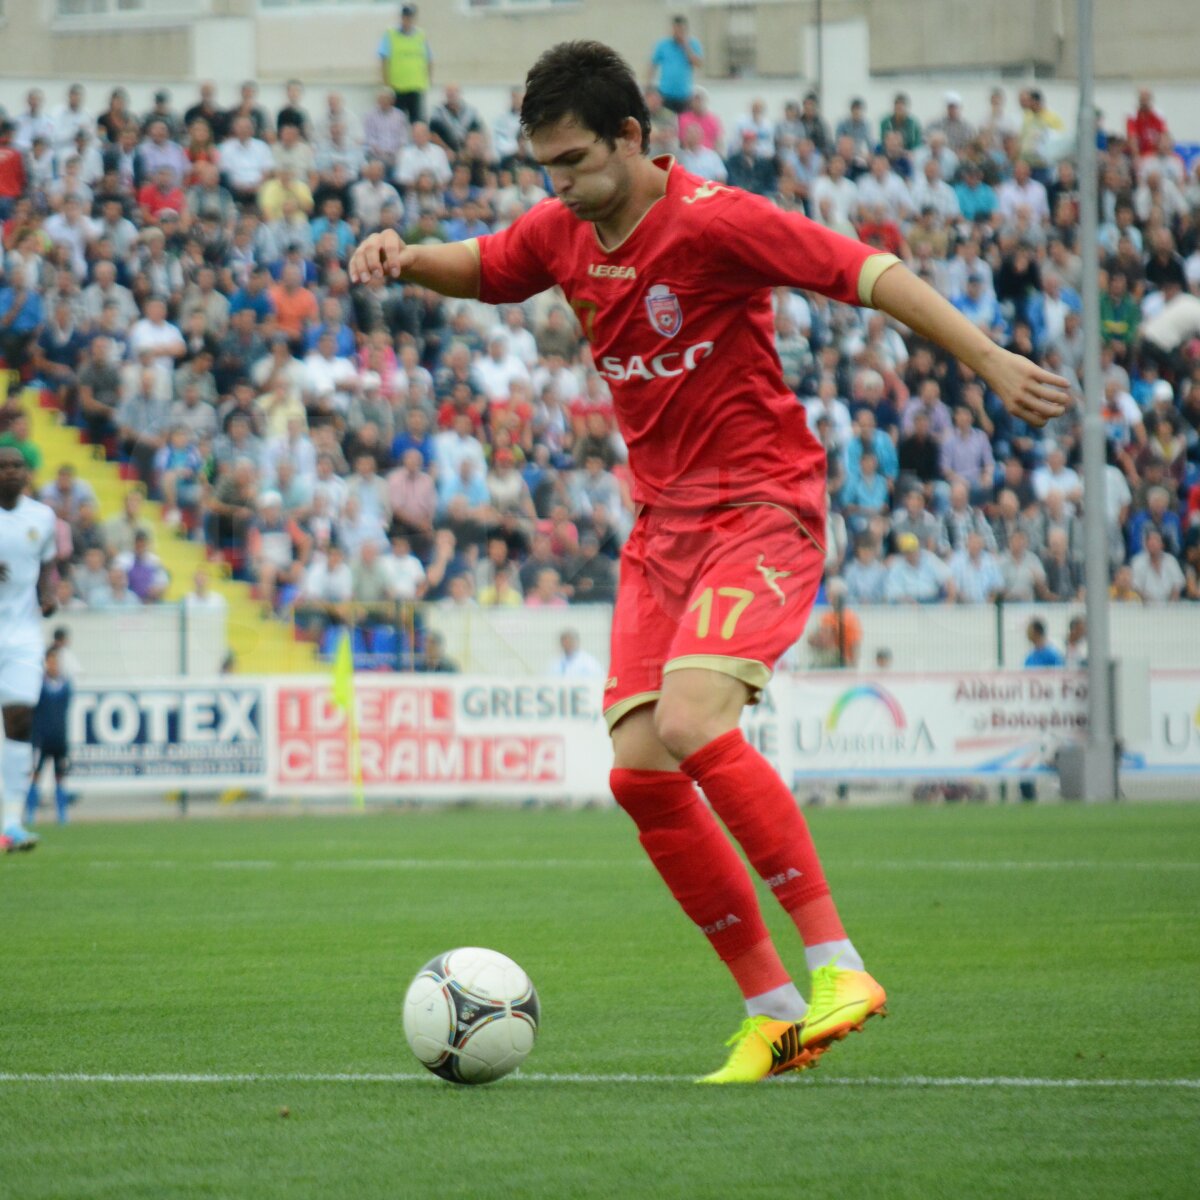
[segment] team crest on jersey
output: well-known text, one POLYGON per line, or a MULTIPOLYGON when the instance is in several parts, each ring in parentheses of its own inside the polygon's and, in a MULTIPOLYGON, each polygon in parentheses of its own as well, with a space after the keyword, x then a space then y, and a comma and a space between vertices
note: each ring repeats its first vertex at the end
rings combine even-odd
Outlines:
POLYGON ((27 532, 27 538, 31 543, 36 541, 38 537, 38 532, 36 527, 30 527, 27 532))
POLYGON ((682 328, 683 316, 680 304, 676 295, 670 291, 667 285, 658 284, 651 286, 645 298, 646 307, 650 322, 655 331, 664 337, 673 338, 682 328))

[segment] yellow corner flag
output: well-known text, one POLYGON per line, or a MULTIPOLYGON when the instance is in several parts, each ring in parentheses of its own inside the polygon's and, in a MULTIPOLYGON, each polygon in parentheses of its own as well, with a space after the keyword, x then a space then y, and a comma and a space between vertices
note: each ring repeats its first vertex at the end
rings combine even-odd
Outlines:
POLYGON ((354 800, 357 807, 365 808, 361 754, 355 699, 355 680, 351 630, 346 628, 339 641, 333 667, 333 679, 331 692, 333 703, 347 715, 346 730, 350 775, 354 790, 354 800))

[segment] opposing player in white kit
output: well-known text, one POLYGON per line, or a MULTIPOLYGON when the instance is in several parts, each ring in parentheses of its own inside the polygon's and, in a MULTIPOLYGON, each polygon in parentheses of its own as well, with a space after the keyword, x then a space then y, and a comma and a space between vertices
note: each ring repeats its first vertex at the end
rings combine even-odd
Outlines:
POLYGON ((0 787, 3 813, 0 847, 7 852, 32 849, 39 839, 21 825, 22 809, 34 761, 31 740, 33 713, 42 686, 44 654, 41 618, 54 613, 52 566, 55 555, 56 518, 50 507, 24 495, 30 476, 25 459, 16 447, 0 447, 0 709, 3 715, 4 741, 0 751, 0 787))

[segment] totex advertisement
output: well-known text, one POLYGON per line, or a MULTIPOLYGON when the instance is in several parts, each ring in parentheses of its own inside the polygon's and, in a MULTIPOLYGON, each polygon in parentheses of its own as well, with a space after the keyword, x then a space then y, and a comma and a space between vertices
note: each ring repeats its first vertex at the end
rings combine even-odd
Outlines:
POLYGON ((176 686, 115 682, 77 684, 68 724, 72 782, 83 789, 158 792, 176 787, 261 786, 266 771, 265 688, 261 682, 220 680, 211 683, 182 681, 176 686))

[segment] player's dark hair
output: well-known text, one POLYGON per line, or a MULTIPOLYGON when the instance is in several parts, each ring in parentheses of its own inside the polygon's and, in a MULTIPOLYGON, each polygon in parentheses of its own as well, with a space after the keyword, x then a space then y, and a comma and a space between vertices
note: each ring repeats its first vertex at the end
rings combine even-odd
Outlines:
POLYGON ((520 121, 527 134, 533 134, 569 116, 594 133, 613 149, 626 121, 631 117, 637 120, 642 132, 642 153, 648 153, 650 130, 649 112, 632 68, 615 50, 597 41, 574 41, 557 44, 542 54, 527 75, 520 121))

